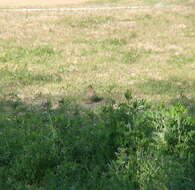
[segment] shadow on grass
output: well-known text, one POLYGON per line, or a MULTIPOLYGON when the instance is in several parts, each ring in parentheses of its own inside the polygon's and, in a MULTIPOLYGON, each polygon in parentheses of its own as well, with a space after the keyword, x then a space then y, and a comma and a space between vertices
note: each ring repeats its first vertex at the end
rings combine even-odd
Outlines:
MULTIPOLYGON (((94 140, 96 137, 88 126, 93 126, 94 114, 91 112, 78 107, 68 100, 62 100, 58 109, 52 109, 52 104, 49 100, 41 104, 33 103, 25 103, 16 97, 12 97, 12 99, 7 101, 3 100, 0 101, 0 187, 5 190, 15 189, 19 190, 24 189, 38 189, 56 190, 60 188, 70 189, 76 183, 80 183, 85 184, 84 180, 87 176, 87 167, 90 171, 93 165, 95 166, 93 154, 96 146, 94 140), (90 156, 93 158, 86 158, 90 156)), ((103 153, 100 157, 102 158, 101 171, 105 166, 105 161, 103 153)), ((97 175, 95 170, 93 175, 97 175)), ((46 99, 49 97, 43 97, 46 99)))
POLYGON ((9 86, 15 86, 20 85, 25 86, 37 84, 46 84, 50 82, 59 82, 62 80, 59 75, 53 74, 54 75, 48 74, 32 73, 25 69, 20 70, 16 71, 1 70, 1 79, 2 81, 6 81, 6 85, 9 86))
POLYGON ((132 100, 129 95, 127 103, 117 104, 113 103, 106 106, 97 112, 89 110, 75 104, 69 100, 64 99, 60 101, 58 109, 52 109, 51 100, 40 105, 34 103, 28 104, 14 97, 10 101, 0 100, 0 187, 5 190, 13 189, 18 190, 24 189, 27 190, 60 190, 65 189, 70 190, 74 189, 89 190, 93 189, 98 190, 106 189, 115 190, 121 189, 125 190, 156 189, 156 184, 162 184, 159 190, 167 189, 180 190, 193 190, 195 186, 194 163, 195 157, 193 147, 193 142, 190 137, 193 125, 190 119, 186 117, 182 107, 178 106, 168 109, 155 112, 144 100, 132 100), (182 118, 179 124, 177 118, 182 118))
POLYGON ((138 84, 137 86, 142 89, 143 92, 148 95, 166 94, 171 95, 171 94, 174 95, 184 93, 189 93, 193 94, 194 91, 195 93, 195 82, 193 81, 184 80, 177 78, 173 78, 175 77, 164 80, 148 80, 145 82, 138 84))
POLYGON ((168 103, 171 105, 175 105, 180 104, 187 108, 191 116, 195 118, 195 98, 189 98, 184 95, 181 94, 178 98, 173 99, 168 103))
POLYGON ((192 115, 195 115, 195 97, 188 98, 187 96, 190 95, 190 96, 194 96, 195 88, 195 82, 191 81, 183 80, 176 78, 171 78, 167 80, 149 80, 145 82, 141 83, 137 85, 142 91, 144 94, 151 95, 168 95, 171 97, 175 97, 170 100, 169 104, 172 105, 180 104, 186 107, 192 115))

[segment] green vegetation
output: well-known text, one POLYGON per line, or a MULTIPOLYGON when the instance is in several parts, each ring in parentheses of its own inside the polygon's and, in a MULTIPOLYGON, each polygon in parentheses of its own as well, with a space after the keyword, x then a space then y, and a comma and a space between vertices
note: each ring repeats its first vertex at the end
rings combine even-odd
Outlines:
MULTIPOLYGON (((195 77, 194 70, 195 57, 193 51, 195 47, 193 39, 193 35, 195 30, 194 19, 194 11, 193 7, 188 6, 190 2, 185 3, 181 1, 176 5, 174 0, 167 0, 171 5, 165 8, 126 10, 110 10, 79 12, 75 13, 71 12, 65 14, 46 12, 42 12, 24 14, 18 12, 11 14, 3 11, 0 15, 0 25, 5 27, 1 27, 0 32, 0 97, 1 101, 10 94, 16 94, 26 103, 32 102, 37 103, 36 97, 40 96, 43 97, 50 95, 57 101, 64 97, 70 97, 77 101, 78 104, 82 104, 82 96, 87 86, 92 85, 100 96, 106 99, 111 96, 118 102, 124 101, 123 95, 126 89, 132 89, 136 96, 156 103, 163 102, 169 104, 180 96, 181 92, 189 99, 195 101, 194 86, 195 77), (114 87, 111 94, 109 91, 110 86, 114 87)), ((134 5, 139 5, 155 4, 157 1, 125 1, 104 1, 104 3, 119 5, 127 3, 134 5)))
POLYGON ((169 62, 175 64, 179 66, 179 65, 183 64, 187 64, 194 63, 195 61, 195 54, 193 54, 188 56, 182 55, 175 55, 170 57, 169 62))
POLYGON ((23 189, 28 190, 34 190, 81 189, 85 190, 89 189, 102 190, 102 189, 145 190, 155 189, 162 190, 193 190, 195 186, 195 120, 189 117, 186 109, 181 105, 177 105, 167 108, 160 106, 154 109, 149 104, 142 100, 133 100, 130 91, 126 91, 125 96, 128 102, 119 104, 113 101, 107 104, 96 112, 87 110, 79 106, 73 106, 67 101, 62 101, 59 110, 51 110, 49 102, 45 108, 33 106, 29 107, 18 100, 11 105, 15 108, 12 112, 7 112, 1 113, 0 120, 0 186, 5 190, 12 189, 19 190, 23 189))
POLYGON ((33 49, 29 48, 17 47, 8 47, 10 46, 6 47, 6 50, 4 54, 0 56, 0 61, 3 65, 3 63, 16 62, 21 62, 26 59, 33 58, 31 57, 37 58, 37 61, 33 60, 33 63, 38 64, 45 62, 53 57, 55 53, 54 52, 52 48, 46 47, 38 47, 33 49))
MULTIPOLYGON (((194 20, 194 11, 192 1, 177 0, 165 0, 172 5, 165 8, 126 10, 112 10, 58 13, 44 12, 13 13, 1 12, 0 17, 0 26, 0 189, 5 190, 139 190, 195 190, 195 74, 194 33, 195 29, 194 20), (85 99, 85 90, 90 86, 96 93, 91 98, 85 99), (132 98, 131 89, 133 94, 137 98, 132 98)), ((126 0, 107 0, 103 1, 86 2, 84 6, 95 5, 146 5, 155 4, 158 0, 142 1, 134 0, 130 2, 126 0)))

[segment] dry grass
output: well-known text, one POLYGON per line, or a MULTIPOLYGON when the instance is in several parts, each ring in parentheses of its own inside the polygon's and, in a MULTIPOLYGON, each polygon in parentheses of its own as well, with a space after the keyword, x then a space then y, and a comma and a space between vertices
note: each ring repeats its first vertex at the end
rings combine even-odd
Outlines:
MULTIPOLYGON (((126 10, 112 10, 81 12, 39 12, 33 13, 11 12, 0 12, 0 91, 2 99, 12 97, 16 95, 26 101, 34 101, 49 95, 56 100, 62 97, 71 97, 81 103, 83 95, 87 86, 92 84, 96 90, 98 94, 106 98, 110 96, 122 101, 123 94, 126 89, 132 89, 134 95, 148 99, 152 101, 163 101, 168 102, 173 99, 176 99, 181 93, 190 99, 195 98, 195 27, 195 20, 194 9, 190 1, 184 3, 182 2, 175 4, 175 1, 165 1, 173 4, 168 7, 148 9, 126 10)), ((120 0, 118 4, 125 4, 127 1, 120 0)), ((100 4, 100 1, 93 4, 100 4)), ((117 4, 115 1, 110 4, 117 4)))

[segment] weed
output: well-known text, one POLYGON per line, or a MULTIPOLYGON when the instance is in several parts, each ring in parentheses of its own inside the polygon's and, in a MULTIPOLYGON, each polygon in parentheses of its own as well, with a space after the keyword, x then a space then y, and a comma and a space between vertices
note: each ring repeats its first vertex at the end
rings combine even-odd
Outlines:
POLYGON ((35 107, 24 106, 25 109, 17 113, 7 115, 0 111, 0 126, 1 130, 0 137, 0 182, 1 186, 10 189, 14 188, 18 190, 22 187, 26 189, 34 188, 35 189, 69 189, 73 188, 84 189, 106 189, 108 188, 116 190, 121 188, 125 190, 132 189, 137 190, 155 188, 158 184, 158 189, 191 190, 195 188, 194 161, 194 134, 195 124, 192 118, 188 114, 186 109, 180 105, 176 105, 169 108, 162 107, 154 109, 148 103, 143 100, 136 100, 131 97, 131 92, 126 92, 127 103, 116 104, 114 101, 106 105, 97 112, 90 111, 77 106, 74 106, 65 101, 62 102, 59 110, 52 110, 48 107, 48 109, 44 111, 35 107))
MULTIPOLYGON (((1 27, 0 40, 0 189, 28 189, 45 189, 52 190, 59 189, 100 190, 104 189, 143 190, 157 189, 162 190, 195 190, 195 167, 194 132, 195 128, 194 113, 194 93, 195 89, 194 60, 194 42, 189 37, 193 37, 194 27, 194 10, 183 1, 165 0, 174 4, 169 8, 126 10, 121 11, 117 10, 69 13, 65 14, 45 12, 29 13, 27 19, 26 14, 18 13, 10 14, 5 11, 0 14, 0 25, 5 27, 1 27), (81 104, 83 90, 90 82, 94 85, 99 95, 105 99, 104 106, 88 110, 81 104), (128 88, 135 89, 135 96, 145 97, 153 102, 158 98, 167 101, 174 99, 173 106, 168 107, 164 106, 155 107, 145 101, 132 98, 131 91, 126 91, 124 99, 123 92, 128 88), (52 105, 53 100, 63 98, 55 110, 52 105), (41 103, 36 103, 36 98, 40 93, 46 96, 40 95, 41 103), (43 100, 49 94, 52 98, 44 104, 43 100), (33 100, 25 103, 26 97, 33 100), (176 98, 180 93, 184 93, 182 97, 176 98), (174 51, 178 56, 172 56, 174 51), (75 101, 80 105, 73 105, 75 101), (70 101, 66 101, 67 96, 70 101), (20 100, 20 96, 24 101, 20 100), (126 102, 122 101, 126 98, 126 102)), ((97 1, 93 4, 104 3, 112 5, 138 4, 143 5, 155 3, 157 0, 143 1, 112 1, 97 1)), ((95 103, 99 99, 92 99, 95 103)))

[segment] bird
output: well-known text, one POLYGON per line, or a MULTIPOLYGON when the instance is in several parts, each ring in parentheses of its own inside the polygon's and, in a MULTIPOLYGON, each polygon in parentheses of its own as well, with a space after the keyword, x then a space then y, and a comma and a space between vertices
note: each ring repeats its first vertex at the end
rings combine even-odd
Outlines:
POLYGON ((87 102, 88 103, 95 103, 99 102, 103 100, 103 98, 98 96, 95 91, 92 85, 89 85, 87 89, 85 99, 87 102))

